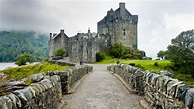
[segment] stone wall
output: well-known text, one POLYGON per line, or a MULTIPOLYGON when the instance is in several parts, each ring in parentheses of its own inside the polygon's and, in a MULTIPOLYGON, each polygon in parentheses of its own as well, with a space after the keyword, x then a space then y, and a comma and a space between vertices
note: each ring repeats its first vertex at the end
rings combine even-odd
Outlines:
POLYGON ((5 96, 1 96, 0 99, 0 109, 52 109, 56 108, 57 104, 58 104, 60 99, 62 96, 61 90, 60 77, 56 75, 50 76, 43 76, 38 75, 40 76, 34 76, 33 80, 38 82, 34 83, 33 83, 23 89, 12 91, 14 92, 9 92, 9 94, 5 96))
POLYGON ((118 64, 116 65, 112 65, 107 67, 107 69, 115 74, 119 75, 127 84, 131 89, 132 90, 131 92, 139 93, 143 93, 144 94, 144 98, 149 104, 157 109, 194 109, 194 100, 193 102, 194 96, 194 86, 190 86, 181 81, 178 80, 166 75, 170 74, 170 73, 166 71, 160 72, 156 72, 144 71, 138 68, 130 66, 131 65, 122 64, 118 64))
POLYGON ((49 61, 53 64, 57 64, 63 66, 76 66, 76 64, 75 63, 67 62, 63 60, 51 60, 49 61))
POLYGON ((70 37, 68 45, 69 45, 68 52, 70 60, 70 62, 80 62, 80 61, 85 63, 89 63, 97 61, 96 60, 96 54, 97 52, 101 52, 105 51, 110 44, 109 45, 108 41, 110 37, 109 35, 100 35, 95 33, 91 33, 90 32, 86 33, 79 33, 76 35, 72 37, 70 37))
POLYGON ((87 74, 92 71, 93 67, 92 69, 92 66, 82 65, 80 66, 76 66, 66 70, 62 71, 48 72, 47 74, 51 76, 54 75, 59 75, 61 79, 61 86, 63 87, 61 87, 63 94, 68 93, 72 93, 74 89, 73 89, 76 84, 77 83, 78 83, 81 78, 82 78, 87 74))
MULTIPOLYGON (((6 95, 0 97, 0 109, 56 109, 59 102, 62 97, 62 93, 69 93, 73 92, 74 87, 79 81, 82 78, 87 74, 92 71, 92 66, 82 65, 80 66, 75 66, 65 70, 61 71, 53 71, 45 73, 39 74, 35 74, 21 80, 7 83, 8 90, 5 91, 6 95), (31 84, 30 85, 26 85, 25 83, 30 80, 31 84), (8 86, 9 83, 10 86, 8 86)), ((61 64, 65 64, 67 63, 59 62, 61 64)))

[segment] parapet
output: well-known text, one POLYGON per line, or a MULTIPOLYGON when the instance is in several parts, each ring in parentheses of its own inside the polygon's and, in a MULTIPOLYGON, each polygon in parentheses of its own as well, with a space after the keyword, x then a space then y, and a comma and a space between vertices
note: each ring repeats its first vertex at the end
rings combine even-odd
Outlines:
POLYGON ((156 71, 145 71, 139 68, 134 67, 126 64, 115 64, 117 65, 112 65, 107 67, 107 69, 115 74, 120 76, 126 83, 132 93, 144 94, 144 99, 153 107, 157 108, 158 109, 193 109, 194 103, 193 101, 194 97, 194 87, 186 84, 182 81, 180 81, 171 77, 170 76, 171 73, 167 71, 160 72, 156 71))

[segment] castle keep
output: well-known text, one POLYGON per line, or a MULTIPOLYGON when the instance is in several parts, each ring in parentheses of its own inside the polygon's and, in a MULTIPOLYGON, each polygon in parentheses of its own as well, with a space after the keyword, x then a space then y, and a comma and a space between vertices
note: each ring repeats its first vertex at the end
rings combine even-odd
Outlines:
POLYGON ((130 47, 137 48, 137 30, 138 16, 136 15, 132 15, 125 7, 125 3, 119 3, 119 7, 117 10, 113 11, 113 9, 110 9, 107 13, 107 14, 102 20, 98 22, 97 27, 98 32, 96 33, 91 33, 89 29, 87 33, 77 33, 77 35, 70 37, 67 36, 61 28, 60 33, 56 34, 57 33, 50 33, 49 48, 49 55, 50 57, 54 56, 54 52, 59 48, 64 48, 68 53, 69 61, 74 62, 80 62, 80 61, 88 63, 97 61, 96 60, 96 53, 105 51, 109 47, 116 42, 121 42, 125 46, 130 47))

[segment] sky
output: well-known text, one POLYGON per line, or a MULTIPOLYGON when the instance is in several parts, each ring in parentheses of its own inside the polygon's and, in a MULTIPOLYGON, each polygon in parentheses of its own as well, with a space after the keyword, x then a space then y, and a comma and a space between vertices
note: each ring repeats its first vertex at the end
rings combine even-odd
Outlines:
POLYGON ((174 38, 183 31, 194 29, 194 0, 121 0, 123 1, 115 0, 0 0, 0 30, 23 30, 34 31, 47 34, 51 33, 59 33, 60 29, 64 29, 65 33, 70 37, 75 35, 79 32, 87 32, 88 28, 90 28, 91 32, 97 32, 97 22, 104 18, 106 15, 108 10, 112 9, 115 10, 119 7, 119 2, 124 2, 127 10, 133 15, 138 15, 138 49, 146 51, 146 55, 155 59, 159 50, 166 50, 167 46, 171 43, 171 39, 174 38))

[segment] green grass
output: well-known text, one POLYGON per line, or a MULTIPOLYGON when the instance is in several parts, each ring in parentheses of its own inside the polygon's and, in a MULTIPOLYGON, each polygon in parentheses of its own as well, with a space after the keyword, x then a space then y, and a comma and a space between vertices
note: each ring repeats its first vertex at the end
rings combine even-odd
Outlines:
POLYGON ((174 72, 173 77, 173 78, 177 78, 179 81, 183 81, 187 84, 190 85, 194 85, 194 78, 192 78, 192 76, 188 74, 178 73, 179 72, 174 72))
MULTIPOLYGON (((163 70, 165 69, 165 65, 166 67, 167 65, 172 63, 171 62, 167 60, 136 60, 124 59, 120 59, 120 62, 124 64, 126 64, 135 63, 136 67, 140 67, 146 70, 163 70), (154 66, 154 63, 157 62, 158 66, 154 66)), ((106 57, 105 59, 100 62, 96 62, 93 64, 114 64, 116 63, 118 59, 113 59, 110 57, 106 57)))
POLYGON ((0 70, 0 72, 2 72, 6 74, 10 75, 11 78, 9 79, 18 79, 26 77, 31 75, 34 74, 42 73, 43 71, 43 73, 48 71, 63 70, 69 68, 69 66, 61 66, 56 64, 52 64, 47 62, 41 62, 37 64, 36 64, 21 66, 13 68, 9 68, 2 70, 0 70))
POLYGON ((139 66, 146 70, 165 70, 165 66, 169 65, 170 63, 171 65, 171 62, 167 60, 122 60, 119 62, 127 64, 134 63, 136 64, 134 65, 138 67, 139 66), (155 63, 159 64, 156 66, 155 67, 154 63, 155 63))
MULTIPOLYGON (((165 70, 165 66, 172 64, 170 61, 166 60, 137 60, 121 59, 120 62, 124 64, 136 63, 135 64, 136 67, 140 67, 146 70, 157 70, 162 71, 160 70, 165 70), (157 62, 158 66, 154 66, 154 63, 157 62)), ((187 84, 190 85, 194 85, 194 78, 192 78, 192 76, 188 74, 178 73, 179 72, 174 72, 173 74, 173 78, 177 78, 179 81, 183 81, 187 84)), ((106 57, 106 59, 100 62, 96 62, 93 64, 115 64, 117 60, 118 59, 113 59, 109 57, 106 57)))

